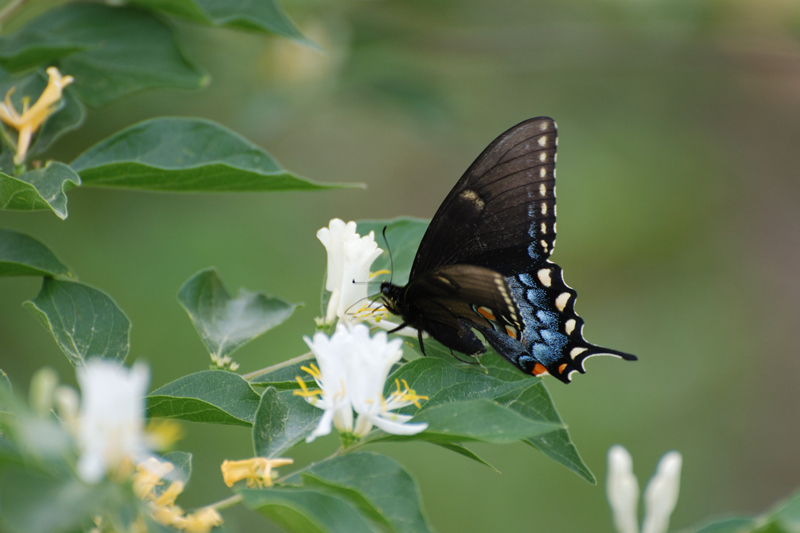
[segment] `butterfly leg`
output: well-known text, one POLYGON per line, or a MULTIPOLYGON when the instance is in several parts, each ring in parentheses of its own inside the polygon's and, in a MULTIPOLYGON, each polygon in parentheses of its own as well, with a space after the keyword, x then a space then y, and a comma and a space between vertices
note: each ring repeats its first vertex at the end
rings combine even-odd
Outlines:
POLYGON ((399 331, 407 326, 407 324, 405 321, 398 326, 386 332, 389 333, 395 333, 398 331, 399 331))
POLYGON ((424 343, 423 341, 422 330, 418 330, 418 339, 421 351, 423 356, 428 356, 425 352, 424 343))

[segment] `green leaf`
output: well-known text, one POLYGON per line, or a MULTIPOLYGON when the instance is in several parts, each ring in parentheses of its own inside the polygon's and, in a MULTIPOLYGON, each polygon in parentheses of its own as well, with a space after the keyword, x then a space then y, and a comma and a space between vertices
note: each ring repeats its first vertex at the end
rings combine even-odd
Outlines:
POLYGON ((308 383, 314 384, 314 379, 301 368, 308 365, 315 359, 311 352, 285 362, 271 367, 259 373, 250 380, 251 385, 258 386, 272 386, 279 390, 294 389, 298 389, 299 385, 296 379, 298 376, 308 383))
POLYGON ((279 298, 240 290, 238 297, 233 300, 227 292, 216 270, 212 268, 197 273, 182 286, 178 293, 178 300, 187 312, 210 354, 215 357, 225 357, 255 338, 289 318, 297 305, 289 303, 279 298))
POLYGON ((769 525, 754 529, 754 531, 765 533, 775 531, 779 531, 789 533, 794 533, 800 531, 800 491, 797 491, 784 500, 780 502, 770 511, 763 516, 761 523, 768 522, 769 525), (768 527, 773 525, 773 528, 768 527))
POLYGON ((498 473, 500 473, 500 471, 492 465, 461 444, 449 442, 436 442, 432 443, 446 449, 447 449, 486 466, 498 473))
POLYGON ((750 518, 743 518, 735 517, 733 518, 725 518, 709 522, 702 525, 698 529, 690 528, 681 531, 685 533, 743 533, 751 531, 754 521, 750 518))
POLYGON ((260 397, 240 375, 231 372, 219 370, 201 372, 185 376, 154 391, 148 397, 147 417, 175 418, 192 421, 231 425, 252 426, 260 397))
POLYGON ((272 32, 309 44, 313 44, 305 38, 281 8, 276 0, 262 0, 255 2, 244 0, 134 0, 134 3, 150 9, 155 9, 197 22, 218 26, 262 32, 272 32))
POLYGON ((73 187, 81 184, 81 178, 68 166, 59 162, 50 162, 44 168, 32 170, 15 177, 0 173, 0 208, 14 210, 35 210, 50 209, 62 220, 68 217, 66 191, 73 187))
POLYGON ((78 282, 64 281, 46 277, 38 295, 24 304, 42 323, 51 332, 59 346, 74 366, 79 368, 89 357, 100 357, 121 362, 126 358, 130 347, 130 322, 123 312, 111 298, 103 292, 78 282))
POLYGON ((77 3, 49 10, 12 35, 3 39, 0 45, 0 64, 8 70, 19 71, 57 60, 62 74, 74 76, 75 81, 73 86, 83 100, 91 106, 99 106, 126 95, 143 90, 158 87, 200 88, 208 78, 186 59, 175 43, 172 29, 149 11, 126 7, 113 7, 97 4, 77 3))
POLYGON ((76 278, 75 274, 54 255, 45 245, 29 236, 7 229, 0 229, 0 276, 50 276, 68 278, 76 278))
MULTIPOLYGON (((30 159, 30 155, 44 152, 57 138, 81 125, 85 116, 85 111, 84 107, 68 87, 62 94, 62 99, 56 104, 56 108, 39 130, 32 138, 28 152, 30 159)), ((13 77, 4 70, 0 69, 0 95, 7 95, 11 89, 10 100, 15 109, 21 114, 23 107, 23 102, 26 98, 31 105, 36 102, 47 86, 49 76, 43 71, 38 71, 22 77, 13 77)), ((12 138, 17 138, 16 130, 8 126, 3 126, 12 138)), ((13 166, 5 169, 9 174, 13 171, 13 166)))
MULTIPOLYGON (((413 438, 438 442, 481 441, 495 443, 511 443, 528 437, 551 432, 564 426, 547 422, 540 422, 528 419, 511 410, 488 399, 476 399, 442 404, 422 410, 415 415, 412 423, 427 422, 430 426, 423 432, 407 438, 413 438)), ((376 440, 395 440, 391 437, 387 439, 381 438, 376 440)))
POLYGON ((253 443, 256 456, 271 458, 279 456, 302 440, 317 426, 322 415, 323 411, 311 405, 301 397, 293 394, 292 390, 280 391, 270 386, 263 394, 255 416, 255 422, 253 428, 253 443))
POLYGON ((174 451, 164 454, 163 458, 171 463, 175 466, 175 479, 188 483, 191 477, 192 471, 192 462, 193 456, 190 452, 174 451))
POLYGON ((287 483, 302 483, 305 488, 318 487, 346 500, 364 515, 386 527, 391 531, 402 533, 428 532, 432 530, 423 512, 421 498, 417 484, 408 472, 397 462, 383 455, 366 452, 359 452, 333 458, 317 463, 287 479, 287 483))
POLYGON ((267 489, 246 489, 239 492, 245 505, 249 508, 257 511, 289 532, 315 533, 370 533, 374 531, 369 522, 348 502, 342 498, 312 489, 300 489, 288 487, 275 487, 267 489))
POLYGON ((102 511, 104 505, 110 498, 108 487, 89 485, 70 478, 56 478, 28 468, 5 468, 0 479, 0 499, 3 503, 2 516, 3 522, 12 531, 20 533, 61 533, 88 530, 91 523, 92 516, 102 511))
MULTIPOLYGON (((538 380, 521 392, 508 393, 493 400, 513 410, 528 419, 548 422, 563 425, 562 421, 543 382, 538 380)), ((559 462, 590 483, 595 484, 596 479, 588 467, 581 458, 566 429, 562 427, 551 432, 526 439, 525 442, 531 445, 549 457, 559 462)))
POLYGON ((282 168, 267 152, 226 128, 207 120, 192 118, 165 117, 145 121, 121 131, 95 145, 79 156, 71 165, 81 176, 86 186, 95 186, 180 192, 231 192, 297 190, 319 190, 358 186, 353 184, 321 184, 298 176, 282 168))
MULTIPOLYGON (((363 236, 374 230, 376 242, 384 250, 383 254, 376 259, 371 268, 372 272, 395 269, 391 273, 392 283, 405 286, 418 248, 430 221, 409 217, 399 217, 394 219, 382 220, 362 220, 357 222, 357 232, 363 236), (384 226, 386 229, 386 241, 384 241, 382 234, 384 226), (391 261, 389 254, 389 248, 391 252, 391 261)), ((388 280, 388 277, 381 278, 388 280)))
MULTIPOLYGON (((520 391, 525 386, 525 382, 506 382, 489 375, 478 367, 428 357, 417 359, 402 366, 388 378, 384 394, 388 396, 396 380, 405 381, 418 394, 429 397, 427 401, 423 401, 422 410, 447 403, 484 398, 493 398, 511 391, 520 391)), ((417 412, 410 405, 404 412, 411 414, 417 412)))
POLYGON ((53 31, 49 28, 50 24, 40 27, 34 24, 28 24, 14 34, 0 37, 0 66, 10 72, 22 72, 40 65, 48 65, 63 57, 93 48, 91 44, 78 42, 61 33, 53 31))

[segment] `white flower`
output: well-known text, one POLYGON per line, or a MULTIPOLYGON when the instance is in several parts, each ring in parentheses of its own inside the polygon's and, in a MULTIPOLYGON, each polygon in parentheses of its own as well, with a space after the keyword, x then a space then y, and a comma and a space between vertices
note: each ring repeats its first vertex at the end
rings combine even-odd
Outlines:
MULTIPOLYGON (((616 529, 620 533, 639 533, 637 514, 639 491, 638 483, 632 471, 632 458, 624 447, 618 445, 611 448, 608 455, 607 493, 616 529)), ((669 452, 661 458, 655 474, 646 487, 644 495, 645 503, 645 517, 641 528, 641 533, 667 533, 670 516, 676 505, 679 491, 682 458, 679 452, 669 452)))
POLYGON ((101 359, 93 359, 77 370, 77 377, 82 393, 81 407, 78 422, 78 438, 81 454, 77 467, 78 473, 83 480, 89 483, 97 483, 106 472, 114 470, 125 462, 143 459, 147 452, 144 431, 145 394, 149 380, 149 369, 144 365, 138 363, 129 369, 115 362, 101 359))
POLYGON ((316 357, 318 366, 302 367, 306 372, 313 376, 320 390, 316 391, 308 391, 302 378, 297 378, 303 390, 295 392, 304 396, 309 403, 325 411, 317 428, 306 438, 307 442, 311 442, 318 436, 330 434, 332 424, 341 432, 348 433, 353 431, 353 415, 350 400, 347 395, 346 370, 342 355, 348 350, 347 328, 341 324, 330 339, 322 332, 316 333, 311 341, 307 336, 304 340, 316 357))
POLYGON ((306 336, 305 340, 316 357, 319 367, 304 368, 316 381, 321 391, 308 391, 300 377, 298 381, 303 390, 295 393, 303 396, 313 405, 326 410, 317 428, 307 438, 308 443, 318 436, 330 434, 332 424, 342 433, 364 437, 374 425, 389 433, 404 435, 416 434, 427 428, 427 424, 405 424, 413 417, 390 412, 425 398, 418 395, 407 387, 393 392, 387 400, 382 394, 389 371, 402 356, 401 339, 389 341, 386 332, 380 332, 370 339, 368 326, 359 324, 350 329, 340 324, 330 340, 324 333, 317 333, 311 341, 306 336), (358 415, 354 427, 353 410, 358 415))
POLYGON ((370 266, 383 253, 375 241, 373 231, 362 238, 356 231, 356 223, 351 221, 346 224, 340 219, 336 218, 331 220, 328 227, 319 229, 316 236, 326 248, 328 258, 327 269, 326 289, 332 293, 328 305, 324 322, 331 325, 336 317, 350 322, 358 309, 354 307, 361 301, 366 301, 370 276, 370 266))
POLYGON ((352 345, 344 360, 346 369, 349 396, 353 409, 358 415, 353 433, 358 437, 366 436, 374 425, 386 432, 399 435, 412 435, 420 432, 427 428, 427 423, 413 424, 406 424, 413 416, 396 414, 390 411, 404 407, 413 403, 418 404, 419 397, 406 386, 405 391, 398 390, 392 393, 388 399, 383 398, 385 383, 392 366, 402 358, 401 339, 388 340, 387 332, 379 332, 370 340, 368 328, 364 326, 355 326, 350 333, 352 345))

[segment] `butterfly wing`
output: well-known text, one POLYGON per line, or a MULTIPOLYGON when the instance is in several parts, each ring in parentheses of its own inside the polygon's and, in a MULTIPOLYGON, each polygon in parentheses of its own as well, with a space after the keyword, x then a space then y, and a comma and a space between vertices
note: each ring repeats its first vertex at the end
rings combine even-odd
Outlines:
POLYGON ((527 271, 531 264, 547 260, 555 244, 555 170, 557 131, 555 122, 547 117, 537 117, 523 122, 509 129, 492 142, 468 169, 448 195, 433 218, 422 240, 410 274, 410 278, 443 265, 464 264, 483 266, 507 275, 527 271))
POLYGON ((408 323, 428 332, 445 345, 467 354, 483 352, 476 348, 479 341, 470 328, 476 328, 496 350, 524 372, 535 375, 550 374, 567 383, 573 372, 585 373, 583 362, 590 356, 604 354, 635 361, 635 356, 587 343, 582 335, 583 321, 574 311, 576 292, 564 283, 561 268, 548 260, 555 244, 556 232, 555 169, 557 140, 557 125, 549 117, 537 117, 523 122, 509 129, 492 142, 461 177, 435 214, 419 246, 404 299, 415 304, 403 316, 408 323), (511 303, 506 302, 504 290, 512 293, 511 303), (416 325, 406 317, 416 317, 416 325), (498 283, 497 278, 504 278, 505 284, 498 283))
POLYGON ((610 355, 629 360, 637 360, 633 355, 591 344, 584 339, 582 332, 584 321, 575 313, 574 304, 577 293, 564 282, 561 267, 548 261, 535 271, 511 276, 506 278, 514 299, 518 306, 524 327, 519 340, 500 335, 494 330, 479 329, 490 344, 525 373, 536 375, 549 374, 569 384, 573 372, 585 373, 584 362, 587 358, 597 355, 610 355))
POLYGON ((513 338, 519 338, 523 327, 519 311, 505 277, 492 270, 471 265, 447 265, 424 273, 416 278, 406 286, 402 299, 406 307, 401 312, 409 325, 427 332, 447 347, 469 355, 483 353, 486 349, 471 329, 491 329, 513 338))

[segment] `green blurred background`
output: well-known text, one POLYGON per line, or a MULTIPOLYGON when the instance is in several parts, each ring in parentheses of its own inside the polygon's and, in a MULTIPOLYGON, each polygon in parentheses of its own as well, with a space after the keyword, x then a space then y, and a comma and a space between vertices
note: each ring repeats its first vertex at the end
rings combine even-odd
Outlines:
MULTIPOLYGON (((367 190, 280 194, 176 195, 89 189, 71 191, 66 222, 48 213, 0 212, 0 226, 21 230, 44 242, 87 283, 109 292, 132 320, 132 357, 151 363, 153 388, 208 366, 208 356, 174 294, 197 270, 216 265, 231 292, 242 286, 306 304, 290 321, 235 353, 245 373, 305 352, 302 336, 313 332, 326 256, 314 233, 334 216, 347 220, 410 215, 429 218, 463 171, 495 136, 523 119, 539 115, 554 116, 560 127, 558 175, 559 237, 554 257, 580 295, 578 305, 589 341, 638 354, 639 363, 593 358, 569 387, 551 379, 547 383, 576 444, 601 484, 594 487, 526 445, 472 447, 502 474, 428 444, 390 445, 375 448, 400 460, 419 481, 429 517, 438 531, 612 531, 603 488, 606 451, 616 442, 630 449, 642 486, 665 451, 678 449, 684 456, 681 496, 671 524, 675 530, 718 514, 759 512, 800 485, 800 398, 797 335, 800 312, 800 185, 796 177, 800 156, 800 3, 789 0, 604 0, 600 1, 430 0, 286 0, 284 7, 324 54, 282 39, 176 23, 187 56, 210 72, 212 83, 200 92, 160 91, 142 94, 91 112, 83 128, 61 140, 48 155, 67 162, 93 143, 131 123, 157 115, 193 115, 217 120, 263 146, 288 169, 317 180, 365 182, 367 190)), ((48 334, 21 303, 38 293, 39 278, 0 279, 0 365, 23 393, 34 370, 51 364, 72 384, 74 373, 48 334)), ((253 454, 247 429, 185 424, 188 435, 179 448, 194 452, 195 476, 179 503, 186 508, 227 497, 218 464, 253 454)), ((238 508, 225 512, 232 531, 278 531, 260 517, 238 508)), ((338 441, 334 435, 291 452, 301 466, 334 450, 338 441)))

